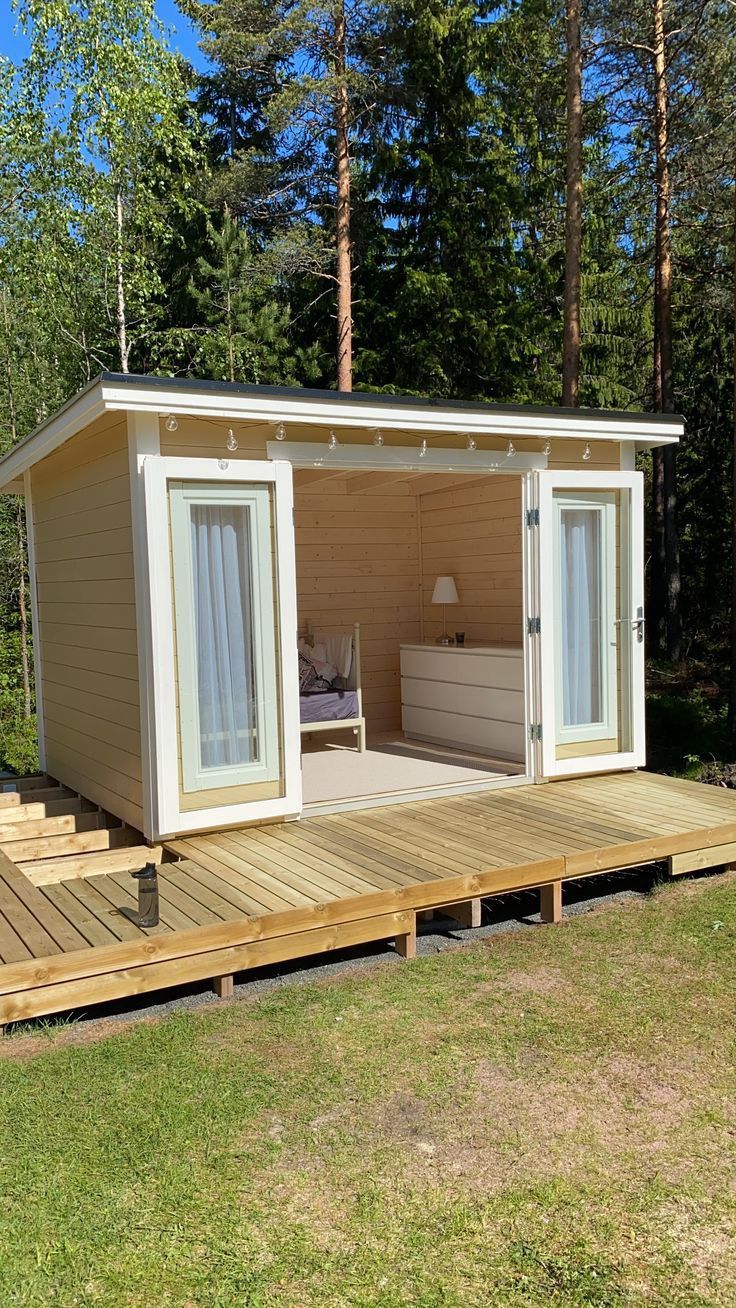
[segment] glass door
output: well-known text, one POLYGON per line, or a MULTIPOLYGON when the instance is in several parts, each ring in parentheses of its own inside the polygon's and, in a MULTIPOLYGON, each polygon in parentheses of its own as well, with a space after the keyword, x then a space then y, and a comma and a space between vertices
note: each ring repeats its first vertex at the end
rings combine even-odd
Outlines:
POLYGON ((279 718, 277 696, 276 634, 274 629, 269 486, 252 484, 215 485, 193 482, 169 482, 180 724, 182 785, 184 793, 277 780, 279 771, 279 718))
POLYGON ((556 776, 642 765, 645 760, 644 723, 643 506, 642 475, 635 473, 579 473, 541 472, 539 478, 539 554, 538 563, 540 619, 538 673, 540 688, 541 770, 544 776, 556 776))
POLYGON ((157 838, 284 816, 297 816, 301 808, 301 790, 292 473, 286 462, 151 457, 144 461, 150 602, 154 723, 151 767, 157 838))

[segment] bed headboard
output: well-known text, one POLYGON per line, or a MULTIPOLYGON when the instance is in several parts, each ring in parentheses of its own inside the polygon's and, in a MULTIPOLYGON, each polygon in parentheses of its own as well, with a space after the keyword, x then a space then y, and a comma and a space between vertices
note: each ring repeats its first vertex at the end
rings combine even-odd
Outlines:
POLYGON ((310 619, 304 619, 298 628, 298 639, 304 639, 309 646, 323 642, 330 636, 339 635, 350 635, 352 639, 352 657, 350 673, 346 681, 346 689, 358 691, 362 698, 361 656, 360 645, 360 623, 355 623, 352 628, 348 627, 325 628, 320 626, 316 628, 310 619))

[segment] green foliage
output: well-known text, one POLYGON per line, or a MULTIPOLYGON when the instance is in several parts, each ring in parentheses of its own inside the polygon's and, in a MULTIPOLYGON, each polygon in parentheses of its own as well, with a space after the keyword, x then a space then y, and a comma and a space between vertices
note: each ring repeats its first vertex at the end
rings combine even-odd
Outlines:
POLYGON ((21 638, 19 632, 11 632, 0 630, 0 766, 11 769, 20 775, 32 773, 38 770, 38 749, 35 716, 28 717, 25 713, 24 694, 21 671, 21 638))
POLYGON ((276 282, 267 259, 254 257, 252 243, 246 232, 226 210, 220 228, 207 224, 208 250, 198 258, 190 289, 199 321, 192 334, 197 342, 191 370, 196 375, 233 381, 269 384, 297 384, 297 377, 303 381, 315 372, 314 350, 296 348, 291 344, 288 305, 281 303, 276 282))

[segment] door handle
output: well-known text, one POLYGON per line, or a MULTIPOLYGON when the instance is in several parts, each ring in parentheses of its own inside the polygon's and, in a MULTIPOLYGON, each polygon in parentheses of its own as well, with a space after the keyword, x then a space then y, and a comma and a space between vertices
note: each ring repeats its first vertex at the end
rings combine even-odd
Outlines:
POLYGON ((638 606, 636 612, 636 616, 632 618, 621 618, 614 620, 614 625, 629 625, 636 633, 637 643, 642 643, 644 639, 645 618, 644 611, 642 606, 638 606))

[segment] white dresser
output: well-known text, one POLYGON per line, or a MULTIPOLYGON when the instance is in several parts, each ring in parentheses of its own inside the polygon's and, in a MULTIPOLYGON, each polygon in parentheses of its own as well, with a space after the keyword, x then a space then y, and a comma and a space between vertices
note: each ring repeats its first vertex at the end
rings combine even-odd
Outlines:
POLYGON ((407 737, 463 748, 513 762, 523 762, 525 757, 525 718, 523 653, 520 647, 470 645, 461 647, 430 644, 401 645, 401 676, 402 728, 407 737))

